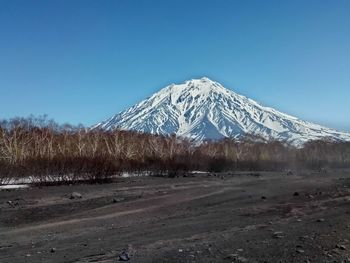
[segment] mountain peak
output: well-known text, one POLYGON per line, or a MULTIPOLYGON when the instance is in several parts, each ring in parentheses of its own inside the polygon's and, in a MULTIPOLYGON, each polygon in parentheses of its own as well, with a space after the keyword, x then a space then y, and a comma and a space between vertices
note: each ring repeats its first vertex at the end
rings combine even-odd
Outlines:
POLYGON ((209 78, 205 76, 204 76, 200 78, 195 78, 185 81, 188 82, 192 82, 190 81, 195 82, 215 82, 209 78))
POLYGON ((191 79, 190 81, 186 81, 197 85, 206 86, 206 85, 209 86, 220 86, 222 85, 217 82, 207 77, 203 77, 199 79, 191 79))
POLYGON ((254 101, 225 88, 221 84, 206 77, 189 80, 181 84, 172 84, 132 107, 94 126, 94 128, 131 130, 149 133, 166 135, 173 134, 199 142, 208 139, 218 139, 226 137, 239 138, 249 134, 265 138, 286 141, 295 145, 302 145, 305 141, 320 139, 328 137, 337 140, 345 140, 350 141, 350 134, 341 132, 308 122, 303 121, 268 107, 263 106, 254 101))
POLYGON ((205 76, 201 77, 200 79, 197 79, 203 82, 216 82, 212 80, 211 79, 205 76))
POLYGON ((169 87, 171 87, 170 92, 182 92, 199 93, 209 95, 215 92, 217 93, 220 92, 226 92, 231 91, 225 88, 219 83, 210 79, 207 77, 201 77, 203 78, 196 79, 192 79, 188 80, 181 84, 173 84, 169 87))

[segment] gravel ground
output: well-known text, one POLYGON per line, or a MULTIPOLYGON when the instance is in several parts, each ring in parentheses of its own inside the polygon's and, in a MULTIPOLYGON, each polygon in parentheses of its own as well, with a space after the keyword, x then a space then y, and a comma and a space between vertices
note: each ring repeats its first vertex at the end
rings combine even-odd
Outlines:
POLYGON ((350 171, 330 170, 319 172, 296 172, 292 175, 274 172, 202 174, 187 177, 169 178, 145 177, 123 178, 109 184, 35 187, 24 189, 0 191, 0 262, 118 262, 124 260, 130 262, 350 262, 350 171))

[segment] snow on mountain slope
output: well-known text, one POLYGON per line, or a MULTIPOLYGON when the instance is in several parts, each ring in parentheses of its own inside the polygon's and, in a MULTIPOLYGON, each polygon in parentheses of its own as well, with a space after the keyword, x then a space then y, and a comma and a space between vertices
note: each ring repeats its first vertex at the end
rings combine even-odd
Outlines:
POLYGON ((147 99, 124 111, 92 127, 108 130, 116 129, 131 130, 149 133, 166 135, 171 134, 189 138, 196 142, 200 142, 207 139, 218 139, 226 137, 239 138, 248 134, 259 136, 268 139, 275 139, 288 142, 297 146, 309 141, 328 137, 337 140, 345 140, 350 141, 350 134, 300 120, 271 108, 263 106, 252 100, 223 87, 222 85, 207 78, 190 80, 178 85, 173 84, 164 88, 147 99))

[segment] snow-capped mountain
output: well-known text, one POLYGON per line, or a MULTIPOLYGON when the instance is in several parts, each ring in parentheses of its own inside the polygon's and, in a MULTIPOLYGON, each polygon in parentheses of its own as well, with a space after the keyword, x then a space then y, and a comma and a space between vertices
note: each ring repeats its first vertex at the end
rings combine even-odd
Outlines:
POLYGON ((117 129, 132 130, 155 134, 161 134, 165 135, 174 134, 178 136, 190 138, 197 143, 207 139, 215 140, 226 137, 239 138, 248 134, 262 137, 266 139, 275 139, 288 142, 294 145, 302 145, 305 141, 320 139, 328 137, 335 140, 345 140, 350 141, 350 134, 307 122, 265 106, 225 88, 220 84, 205 77, 200 79, 193 79, 177 85, 173 84, 162 89, 150 97, 130 108, 92 127, 107 130, 117 129))

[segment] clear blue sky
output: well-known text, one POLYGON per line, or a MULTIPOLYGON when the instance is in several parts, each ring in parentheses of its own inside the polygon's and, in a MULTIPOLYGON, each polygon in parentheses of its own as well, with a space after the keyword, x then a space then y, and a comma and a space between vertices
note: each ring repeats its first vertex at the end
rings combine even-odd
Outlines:
POLYGON ((0 0, 0 118, 45 113, 59 122, 81 123, 88 125, 98 122, 138 102, 168 84, 182 82, 186 79, 207 76, 240 93, 267 105, 304 119, 350 132, 350 0, 277 0, 273 1, 229 0, 195 1, 183 0, 103 0, 99 1, 57 0, 0 0))

